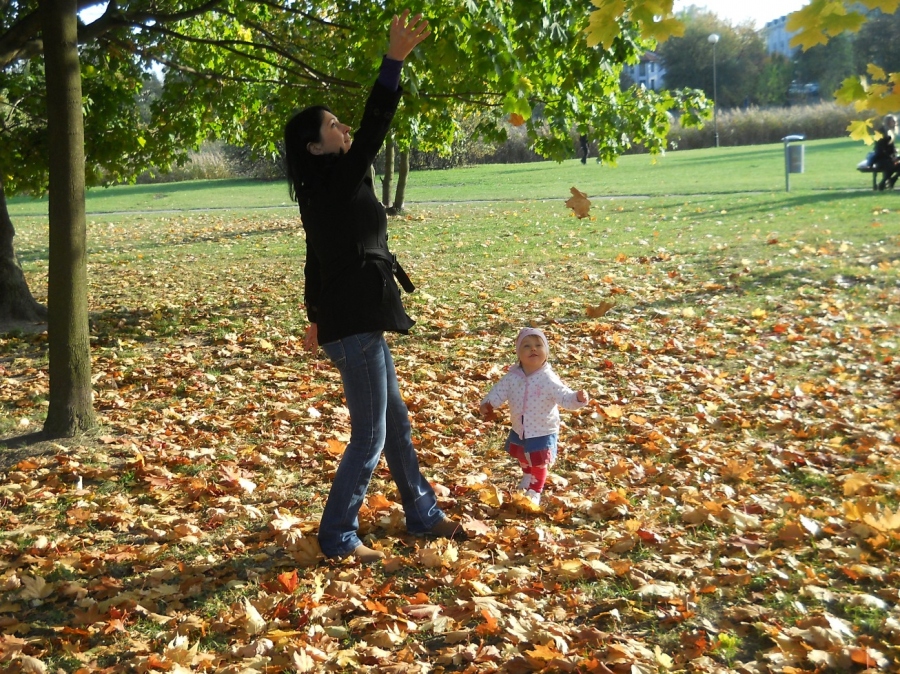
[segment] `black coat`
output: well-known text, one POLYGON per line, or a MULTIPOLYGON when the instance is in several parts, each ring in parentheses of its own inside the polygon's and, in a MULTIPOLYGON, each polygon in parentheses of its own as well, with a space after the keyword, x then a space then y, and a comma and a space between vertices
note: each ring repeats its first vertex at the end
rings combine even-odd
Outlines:
POLYGON ((312 186, 297 195, 303 226, 306 233, 305 300, 309 321, 317 324, 319 344, 324 344, 358 333, 380 331, 407 333, 414 323, 404 310, 388 253, 386 212, 375 193, 370 168, 384 141, 401 96, 401 90, 394 92, 377 82, 370 93, 360 125, 347 154, 316 157, 320 166, 312 186))

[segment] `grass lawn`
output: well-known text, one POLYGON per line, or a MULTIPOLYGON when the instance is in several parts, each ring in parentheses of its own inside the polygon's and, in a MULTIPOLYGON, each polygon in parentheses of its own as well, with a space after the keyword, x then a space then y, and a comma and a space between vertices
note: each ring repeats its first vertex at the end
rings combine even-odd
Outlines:
MULTIPOLYGON (((368 568, 319 560, 314 536, 329 481, 350 429, 336 374, 326 362, 302 351, 303 235, 282 185, 226 183, 116 188, 89 193, 90 301, 96 407, 103 427, 92 436, 59 443, 6 444, 0 491, 0 605, 5 655, 16 649, 62 671, 136 670, 281 671, 440 671, 842 672, 900 668, 900 414, 900 195, 871 192, 869 177, 852 170, 864 153, 857 144, 841 140, 807 143, 806 170, 785 193, 781 145, 671 153, 653 165, 647 157, 624 157, 618 169, 577 162, 486 167, 412 174, 409 212, 390 221, 391 244, 419 288, 405 300, 417 324, 410 336, 390 338, 424 471, 436 486, 443 509, 464 521, 474 538, 462 544, 409 538, 387 469, 377 470, 360 523, 367 542, 389 554, 385 564, 368 568), (590 406, 563 416, 559 461, 539 512, 529 512, 510 497, 519 473, 502 449, 505 425, 476 418, 476 405, 512 358, 514 334, 523 324, 541 325, 550 336, 552 364, 565 382, 592 395, 590 406), (591 216, 578 221, 562 203, 573 185, 592 196, 591 216)), ((15 436, 40 429, 47 399, 46 337, 17 334, 0 337, 0 434, 15 436)), ((43 298, 46 285, 46 217, 39 202, 13 201, 17 251, 34 293, 43 298)))
MULTIPOLYGON (((648 155, 623 156, 617 166, 598 165, 592 159, 586 166, 577 161, 480 166, 444 171, 419 171, 412 174, 407 191, 407 205, 451 201, 559 199, 568 197, 570 187, 575 186, 592 197, 733 194, 753 192, 777 192, 785 190, 784 145, 780 144, 674 152, 655 158, 648 155)), ((87 196, 87 212, 93 215, 124 212, 211 209, 293 208, 285 183, 242 180, 222 180, 90 189, 87 196)), ((871 188, 871 176, 856 171, 855 166, 866 154, 865 146, 848 138, 805 142, 805 173, 791 175, 792 191, 839 192, 871 188)), ((22 197, 9 199, 12 218, 47 214, 47 201, 22 197)))

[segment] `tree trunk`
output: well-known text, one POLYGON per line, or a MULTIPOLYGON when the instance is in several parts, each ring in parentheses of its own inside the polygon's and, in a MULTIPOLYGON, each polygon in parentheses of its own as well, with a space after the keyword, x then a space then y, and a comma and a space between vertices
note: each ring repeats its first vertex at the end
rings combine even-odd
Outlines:
POLYGON ((402 213, 405 196, 405 192, 409 170, 410 162, 410 156, 408 150, 399 153, 399 168, 398 172, 397 185, 394 202, 388 212, 393 215, 402 213))
POLYGON ((385 164, 384 175, 382 183, 382 204, 387 208, 391 202, 391 191, 393 179, 394 166, 395 144, 389 139, 385 145, 385 150, 384 154, 385 164))
POLYGON ((47 308, 34 300, 17 258, 13 244, 15 232, 8 210, 3 182, 0 177, 0 324, 10 322, 37 323, 47 320, 47 308))
POLYGON ((92 404, 90 348, 87 299, 84 135, 79 57, 77 49, 77 0, 39 0, 42 23, 46 73, 48 146, 52 149, 49 166, 49 277, 48 281, 49 409, 43 432, 50 437, 71 437, 96 425, 92 404))

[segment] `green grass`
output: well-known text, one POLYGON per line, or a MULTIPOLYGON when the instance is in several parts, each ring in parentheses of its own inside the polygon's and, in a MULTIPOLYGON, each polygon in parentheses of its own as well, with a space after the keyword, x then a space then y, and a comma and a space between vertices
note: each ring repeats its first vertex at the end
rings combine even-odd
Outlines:
MULTIPOLYGON (((785 189, 784 156, 783 144, 777 144, 671 152, 656 158, 646 155, 623 156, 616 167, 576 161, 480 166, 442 171, 418 171, 411 175, 406 198, 407 205, 444 201, 512 201, 538 199, 567 199, 572 185, 594 198, 614 196, 651 196, 716 194, 731 195, 750 192, 779 192, 785 189)), ((96 188, 88 191, 86 204, 89 217, 113 213, 207 209, 226 209, 245 211, 249 209, 293 207, 285 183, 242 180, 221 180, 96 188)), ((806 142, 805 173, 791 175, 791 188, 795 192, 865 190, 871 187, 870 176, 856 172, 855 167, 868 150, 860 143, 846 138, 806 142)), ((15 196, 8 201, 13 218, 44 215, 47 210, 47 201, 15 196)))

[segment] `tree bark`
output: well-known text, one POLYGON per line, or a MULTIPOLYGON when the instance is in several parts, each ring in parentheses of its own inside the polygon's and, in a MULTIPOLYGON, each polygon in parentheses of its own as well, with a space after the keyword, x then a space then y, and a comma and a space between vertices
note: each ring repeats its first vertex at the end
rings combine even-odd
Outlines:
POLYGON ((406 187, 410 164, 410 155, 408 150, 399 153, 399 163, 396 192, 393 204, 388 212, 393 215, 401 213, 403 209, 406 187))
POLYGON ((96 425, 92 402, 90 349, 87 298, 86 224, 85 209, 84 134, 79 56, 77 49, 77 0, 39 0, 42 23, 46 73, 48 146, 53 149, 49 164, 49 276, 48 282, 49 407, 43 433, 50 437, 71 437, 96 425))
POLYGON ((395 144, 389 139, 385 145, 385 150, 384 154, 385 164, 384 175, 382 183, 382 204, 386 207, 390 206, 391 202, 391 192, 393 179, 394 167, 395 144))
POLYGON ((3 182, 0 177, 0 323, 14 322, 33 323, 44 322, 47 318, 47 309, 33 298, 17 258, 13 243, 15 232, 8 210, 3 182))

